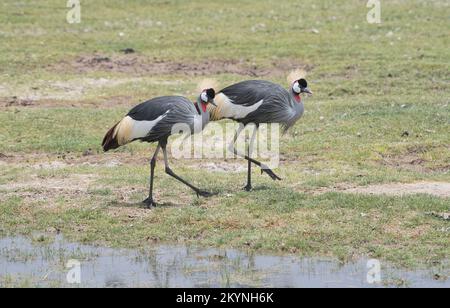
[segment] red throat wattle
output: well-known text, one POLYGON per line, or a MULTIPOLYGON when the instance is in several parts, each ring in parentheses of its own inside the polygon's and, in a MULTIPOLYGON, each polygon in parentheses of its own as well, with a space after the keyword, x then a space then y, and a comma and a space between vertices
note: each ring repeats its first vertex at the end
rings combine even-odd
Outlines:
POLYGON ((300 95, 299 94, 295 94, 294 96, 295 100, 299 103, 301 103, 302 100, 300 95))
POLYGON ((207 104, 203 102, 201 102, 201 107, 204 113, 205 112, 207 111, 207 104))

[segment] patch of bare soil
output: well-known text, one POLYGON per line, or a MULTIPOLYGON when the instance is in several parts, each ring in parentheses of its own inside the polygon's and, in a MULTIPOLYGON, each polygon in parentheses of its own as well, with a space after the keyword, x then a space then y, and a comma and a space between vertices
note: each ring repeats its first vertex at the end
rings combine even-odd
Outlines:
MULTIPOLYGON (((87 166, 113 168, 123 165, 133 165, 142 166, 142 168, 148 168, 149 158, 142 154, 136 155, 129 153, 111 153, 105 154, 95 153, 88 148, 82 155, 67 153, 68 154, 53 155, 41 153, 29 154, 17 154, 11 155, 0 152, 0 164, 12 166, 21 166, 30 167, 34 169, 52 170, 61 169, 73 166, 87 166)), ((293 188, 299 191, 310 194, 318 195, 330 192, 338 192, 353 193, 373 195, 388 195, 397 196, 413 194, 428 194, 445 198, 450 198, 450 183, 444 182, 428 182, 424 181, 415 183, 397 183, 363 186, 356 186, 346 183, 337 184, 332 187, 316 188, 307 189, 297 187, 293 188)), ((17 190, 29 188, 36 189, 49 189, 56 192, 59 190, 85 193, 95 178, 89 175, 86 178, 81 175, 75 175, 67 178, 46 179, 44 181, 36 176, 25 182, 0 185, 0 189, 7 190, 17 190)), ((199 168, 213 172, 241 173, 246 171, 246 164, 239 162, 218 161, 205 162, 191 161, 183 161, 183 165, 192 168, 199 168)), ((172 163, 176 166, 177 161, 173 159, 172 163)), ((131 191, 127 187, 123 191, 131 191)), ((160 160, 159 164, 164 164, 160 160)))
POLYGON ((111 98, 107 97, 101 97, 94 102, 84 100, 85 95, 91 91, 103 89, 113 88, 120 85, 129 84, 142 80, 137 77, 109 78, 91 78, 84 76, 70 80, 60 81, 37 80, 31 85, 22 85, 18 87, 4 87, 0 88, 0 107, 54 107, 81 106, 85 107, 91 105, 117 106, 118 101, 122 106, 125 100, 129 105, 130 98, 126 96, 119 96, 111 98))
MULTIPOLYGON (((153 150, 149 148, 148 155, 143 154, 119 153, 99 153, 90 149, 86 149, 82 155, 78 153, 53 154, 39 153, 33 153, 23 154, 15 153, 10 155, 4 154, 0 154, 0 162, 13 166, 19 166, 32 167, 33 169, 54 170, 77 166, 83 166, 113 168, 121 165, 136 166, 141 166, 144 168, 149 168, 149 163, 153 150)), ((188 160, 184 159, 183 160, 171 159, 171 163, 174 167, 179 161, 184 166, 197 169, 201 168, 213 172, 221 172, 236 173, 245 172, 247 169, 245 162, 231 162, 219 160, 209 161, 188 160)), ((164 164, 162 157, 159 157, 158 164, 164 164)))
POLYGON ((41 178, 37 176, 31 176, 28 180, 21 182, 13 182, 5 184, 0 184, 0 190, 12 191, 16 191, 26 189, 46 190, 59 191, 71 191, 80 192, 87 191, 89 186, 95 178, 93 175, 84 175, 76 174, 68 177, 60 178, 41 178))
POLYGON ((0 153, 0 160, 2 160, 12 157, 7 155, 5 155, 7 154, 0 153))
POLYGON ((0 98, 0 106, 7 107, 13 107, 11 106, 20 107, 25 107, 34 105, 34 104, 33 100, 29 99, 23 99, 16 97, 18 96, 14 96, 9 98, 8 97, 2 98, 0 98))
POLYGON ((36 175, 31 175, 22 181, 15 181, 0 185, 1 195, 5 198, 9 196, 19 196, 24 199, 24 204, 33 204, 37 202, 42 202, 41 208, 45 209, 56 209, 61 197, 68 199, 67 207, 78 207, 80 198, 88 197, 89 187, 95 179, 95 177, 91 175, 72 175, 62 178, 43 178, 36 175))
POLYGON ((103 154, 94 152, 92 149, 86 149, 82 155, 75 153, 54 154, 38 153, 33 153, 23 154, 15 153, 10 155, 4 154, 0 157, 0 161, 12 166, 18 166, 31 167, 35 169, 60 169, 73 166, 89 166, 116 167, 124 164, 133 165, 141 165, 146 166, 149 162, 149 158, 141 155, 133 155, 129 153, 113 153, 103 154))
POLYGON ((382 164, 386 166, 390 166, 394 167, 398 169, 405 170, 421 172, 425 172, 428 170, 427 169, 424 165, 427 161, 414 155, 403 155, 401 156, 392 156, 386 157, 383 159, 382 164))
POLYGON ((434 166, 432 167, 428 166, 429 161, 423 158, 424 154, 436 148, 443 148, 442 151, 450 151, 450 147, 440 146, 421 146, 410 146, 405 153, 399 154, 386 155, 380 154, 382 158, 381 163, 382 165, 396 168, 396 169, 412 171, 425 173, 436 172, 446 172, 450 171, 450 165, 446 165, 434 166))
POLYGON ((129 96, 112 96, 114 97, 109 97, 96 102, 83 100, 77 101, 70 101, 63 98, 59 99, 43 99, 39 98, 33 99, 32 98, 22 99, 15 97, 0 97, 0 107, 14 107, 49 108, 77 108, 81 107, 86 108, 95 108, 99 107, 106 108, 113 108, 121 106, 130 107, 133 103, 137 103, 129 96))
POLYGON ((0 154, 0 166, 7 165, 8 165, 8 162, 11 158, 11 156, 1 153, 0 154))
POLYGON ((450 221, 450 213, 439 213, 431 212, 426 214, 429 215, 439 219, 444 219, 442 220, 450 221))
POLYGON ((171 62, 153 58, 149 58, 141 55, 130 54, 124 55, 105 56, 96 54, 79 57, 71 61, 64 61, 51 66, 54 70, 68 72, 85 73, 97 71, 104 71, 124 73, 141 76, 144 75, 171 75, 176 74, 192 76, 197 76, 223 74, 235 74, 239 75, 257 77, 285 75, 294 68, 301 68, 309 71, 313 67, 293 60, 274 60, 269 67, 260 67, 255 64, 248 61, 240 60, 207 60, 200 62, 171 62))
POLYGON ((304 193, 315 195, 315 196, 327 193, 334 192, 339 192, 354 188, 354 185, 344 183, 340 184, 337 184, 332 187, 328 187, 312 188, 308 189, 304 188, 295 188, 296 190, 301 192, 304 193))
POLYGON ((237 173, 244 172, 248 169, 244 163, 240 163, 218 162, 206 162, 208 163, 204 163, 196 164, 195 166, 196 168, 200 168, 203 170, 207 170, 212 172, 216 172, 237 173))
MULTIPOLYGON (((33 174, 29 178, 19 182, 12 182, 0 185, 0 191, 3 191, 0 195, 0 200, 9 196, 19 196, 24 199, 24 203, 28 206, 33 206, 36 202, 40 202, 40 208, 49 211, 57 211, 61 198, 65 198, 64 208, 80 208, 82 200, 91 200, 92 196, 91 189, 103 189, 103 187, 94 187, 97 176, 90 174, 71 174, 63 178, 47 178, 49 177, 42 178, 33 174)), ((131 202, 132 196, 138 189, 131 187, 121 187, 117 189, 112 189, 113 199, 117 200, 107 206, 107 212, 113 217, 125 217, 131 221, 135 219, 147 217, 151 212, 144 208, 142 204, 131 202)), ((146 188, 142 186, 142 195, 145 196, 146 192, 146 188)), ((95 204, 91 204, 89 208, 96 209, 95 204)), ((157 188, 154 195, 158 196, 157 188)), ((99 206, 106 206, 104 204, 99 206)))
MULTIPOLYGON (((109 216, 119 218, 126 222, 131 222, 141 220, 153 215, 154 211, 148 210, 142 203, 133 201, 136 194, 142 195, 142 200, 148 195, 148 188, 144 186, 137 188, 129 186, 113 187, 98 186, 95 182, 98 178, 95 174, 69 174, 64 177, 40 177, 36 175, 32 175, 28 178, 20 181, 12 182, 0 185, 0 202, 11 196, 19 196, 24 199, 24 206, 22 210, 27 212, 39 202, 39 209, 56 213, 61 210, 61 198, 65 199, 63 209, 87 207, 91 209, 103 208, 109 216), (111 196, 100 195, 96 196, 96 191, 101 191, 105 189, 111 189, 111 196)), ((154 192, 155 200, 160 201, 157 207, 182 207, 191 202, 192 198, 192 194, 188 193, 171 197, 161 197, 161 190, 155 187, 154 192)), ((50 163, 51 169, 60 164, 50 163)))
POLYGON ((450 198, 450 183, 440 182, 419 182, 415 183, 411 183, 403 184, 402 183, 374 185, 361 187, 356 187, 343 190, 343 192, 350 193, 364 194, 373 195, 384 195, 399 196, 413 194, 427 194, 445 198, 450 198))

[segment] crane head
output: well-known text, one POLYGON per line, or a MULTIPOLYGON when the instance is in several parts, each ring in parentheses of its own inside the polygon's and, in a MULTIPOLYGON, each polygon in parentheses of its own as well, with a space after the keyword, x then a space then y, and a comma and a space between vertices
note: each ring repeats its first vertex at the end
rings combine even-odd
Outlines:
POLYGON ((210 103, 215 106, 216 106, 214 102, 215 94, 215 90, 213 89, 214 88, 204 89, 200 96, 201 101, 206 104, 210 103))
POLYGON ((303 94, 301 93, 306 93, 310 95, 312 95, 313 94, 311 90, 308 88, 308 84, 306 80, 303 78, 298 80, 297 80, 293 83, 292 88, 293 92, 298 95, 303 94))

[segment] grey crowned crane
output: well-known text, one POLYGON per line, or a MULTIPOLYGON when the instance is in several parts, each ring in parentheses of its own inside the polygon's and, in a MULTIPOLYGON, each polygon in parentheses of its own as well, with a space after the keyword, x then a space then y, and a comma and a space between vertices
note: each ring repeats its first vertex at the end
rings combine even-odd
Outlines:
POLYGON ((182 124, 189 126, 191 132, 197 133, 198 128, 202 129, 208 124, 210 115, 206 107, 210 104, 214 104, 215 93, 214 89, 210 88, 203 91, 197 100, 197 103, 192 103, 188 98, 177 96, 168 96, 155 98, 140 104, 135 107, 119 122, 108 131, 103 140, 102 146, 104 151, 106 152, 137 140, 152 143, 157 142, 158 144, 150 164, 150 185, 149 196, 143 203, 149 208, 156 205, 153 199, 153 191, 154 171, 158 154, 161 148, 164 156, 165 168, 165 172, 194 190, 197 196, 209 197, 211 194, 196 187, 183 179, 174 173, 169 166, 168 157, 166 148, 169 136, 173 133, 172 128, 176 125, 182 124))
MULTIPOLYGON (((231 119, 243 124, 238 129, 230 146, 230 150, 236 155, 245 158, 248 162, 248 168, 247 185, 243 188, 248 191, 252 190, 251 177, 251 163, 255 164, 261 168, 261 173, 265 172, 274 180, 282 180, 272 170, 265 165, 251 157, 251 151, 259 125, 265 123, 276 123, 280 124, 285 132, 296 123, 297 120, 303 115, 304 107, 301 94, 305 93, 312 95, 308 87, 307 81, 303 78, 291 78, 291 88, 287 90, 277 84, 268 81, 256 80, 244 81, 230 86, 224 89, 217 94, 215 99, 216 107, 210 106, 211 120, 231 119), (244 127, 249 124, 254 124, 255 126, 248 148, 248 154, 239 153, 235 146, 237 140, 244 127)), ((300 72, 293 72, 290 77, 294 74, 304 74, 300 72)))

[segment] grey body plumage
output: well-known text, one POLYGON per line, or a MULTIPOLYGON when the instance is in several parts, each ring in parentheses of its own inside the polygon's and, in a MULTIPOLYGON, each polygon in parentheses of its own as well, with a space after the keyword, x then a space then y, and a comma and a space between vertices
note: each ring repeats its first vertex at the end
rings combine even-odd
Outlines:
MULTIPOLYGON (((202 108, 197 108, 191 101, 184 97, 178 96, 166 96, 152 99, 134 107, 128 114, 133 120, 140 121, 153 121, 163 114, 165 116, 148 132, 147 136, 137 139, 146 142, 154 142, 164 138, 168 138, 172 133, 173 126, 177 124, 186 124, 192 133, 197 133, 205 128, 209 121, 209 111, 203 112, 202 108)), ((198 107, 199 102, 197 102, 198 107)))
POLYGON ((219 102, 217 108, 211 108, 211 120, 219 120, 225 118, 232 119, 243 124, 238 130, 230 146, 230 150, 236 155, 245 158, 248 162, 248 177, 247 184, 245 188, 248 191, 252 189, 251 180, 251 163, 255 164, 261 168, 262 172, 266 173, 274 180, 281 180, 270 168, 251 157, 252 148, 255 140, 257 130, 260 124, 267 123, 276 123, 280 124, 285 132, 296 123, 297 120, 301 118, 304 112, 304 107, 300 94, 303 93, 313 94, 308 88, 306 80, 302 78, 294 81, 290 90, 285 89, 279 85, 268 81, 256 80, 245 81, 229 86, 218 93, 217 98, 219 102), (249 144, 247 154, 240 153, 234 146, 244 126, 250 124, 256 124, 249 144))
POLYGON ((158 153, 161 148, 164 154, 165 172, 194 190, 198 196, 210 196, 211 194, 201 190, 183 179, 174 173, 169 166, 168 157, 166 148, 169 136, 175 133, 180 133, 175 128, 182 129, 184 133, 198 133, 206 126, 209 121, 209 114, 207 110, 207 104, 214 104, 215 91, 212 89, 207 89, 202 92, 195 104, 186 98, 178 96, 167 96, 155 98, 140 104, 135 107, 120 121, 109 130, 103 139, 102 146, 105 152, 119 147, 131 142, 138 140, 146 142, 159 142, 151 161, 150 166, 150 187, 149 196, 144 202, 149 208, 156 205, 153 199, 153 192, 154 172, 158 153), (185 131, 189 128, 189 132, 185 131))
POLYGON ((254 111, 242 118, 236 117, 232 119, 245 124, 253 123, 258 125, 262 123, 280 123, 285 131, 293 125, 303 115, 304 109, 303 103, 295 100, 294 95, 279 85, 268 81, 258 80, 250 80, 235 84, 224 89, 220 93, 224 94, 231 100, 232 104, 247 106, 251 106, 262 101, 262 104, 254 111))

